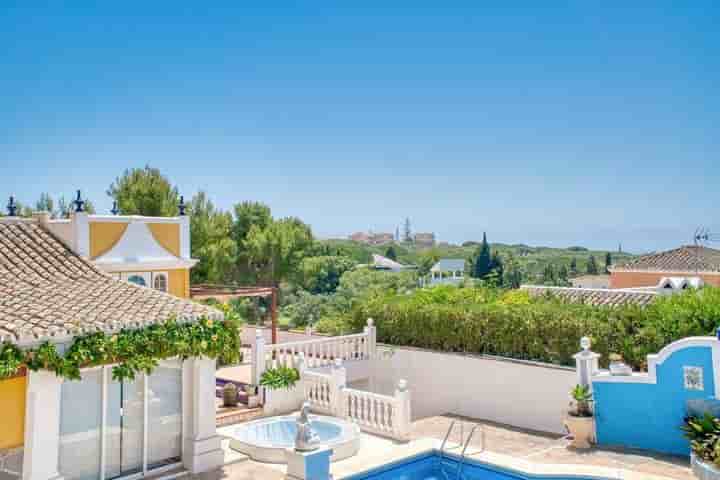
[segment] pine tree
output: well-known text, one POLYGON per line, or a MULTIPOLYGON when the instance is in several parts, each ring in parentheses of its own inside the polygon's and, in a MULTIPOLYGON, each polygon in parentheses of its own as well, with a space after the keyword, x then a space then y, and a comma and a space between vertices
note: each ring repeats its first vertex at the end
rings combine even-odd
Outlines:
POLYGON ((571 260, 570 265, 570 274, 573 275, 577 275, 578 273, 577 259, 574 256, 571 260))
POLYGON ((612 257, 610 252, 608 252, 606 253, 605 262, 605 273, 609 274, 610 273, 609 269, 612 265, 612 257))
POLYGON ((492 260, 490 247, 487 241, 486 233, 484 233, 482 242, 478 249, 477 253, 474 260, 472 275, 473 277, 481 279, 488 275, 492 268, 492 260))
POLYGON ((599 272, 597 261, 593 255, 591 255, 588 260, 586 270, 587 274, 592 275, 597 275, 599 272))
POLYGON ((491 260, 491 271, 495 273, 497 285, 503 285, 504 279, 504 266, 502 258, 496 250, 492 255, 491 260))
POLYGON ((387 249, 385 253, 385 257, 391 260, 396 261, 397 261, 397 253, 394 246, 392 245, 387 248, 387 249))
POLYGON ((505 262, 504 283, 507 287, 514 289, 518 289, 521 285, 523 280, 523 273, 517 260, 513 254, 509 253, 505 262))
POLYGON ((55 213, 54 202, 51 196, 47 193, 41 193, 40 198, 36 203, 35 208, 36 211, 42 211, 50 213, 51 216, 55 217, 55 213))
POLYGON ((554 266, 551 264, 547 264, 543 271, 543 283, 547 285, 555 285, 557 277, 554 266))
POLYGON ((407 243, 411 243, 412 241, 412 236, 411 225, 409 217, 408 216, 405 220, 404 227, 404 234, 403 241, 407 243))
POLYGON ((559 268, 558 272, 557 279, 561 286, 566 286, 570 283, 568 279, 569 275, 568 269, 564 264, 559 268))

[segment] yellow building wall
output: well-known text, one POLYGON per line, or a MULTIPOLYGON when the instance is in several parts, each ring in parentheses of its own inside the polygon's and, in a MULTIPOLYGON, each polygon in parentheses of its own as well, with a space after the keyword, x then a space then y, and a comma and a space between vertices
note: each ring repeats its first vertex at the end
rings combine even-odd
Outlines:
POLYGON ((190 298, 190 288, 189 269, 178 269, 168 271, 168 292, 173 295, 183 298, 190 298))
POLYGON ((0 449, 10 448, 22 446, 24 442, 25 405, 26 397, 26 377, 23 376, 0 381, 0 449))
POLYGON ((90 258, 94 259, 102 255, 111 249, 121 238, 128 227, 128 223, 92 222, 89 224, 90 242, 90 258))
POLYGON ((180 225, 171 223, 148 223, 147 225, 152 235, 159 244, 169 252, 176 256, 180 257, 180 225))

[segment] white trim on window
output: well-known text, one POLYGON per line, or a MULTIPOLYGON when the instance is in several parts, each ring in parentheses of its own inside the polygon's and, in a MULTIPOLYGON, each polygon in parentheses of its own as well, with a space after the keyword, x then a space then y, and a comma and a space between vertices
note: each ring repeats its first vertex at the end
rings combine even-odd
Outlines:
POLYGON ((165 292, 167 293, 169 289, 169 277, 167 272, 152 272, 152 288, 159 291, 165 292))

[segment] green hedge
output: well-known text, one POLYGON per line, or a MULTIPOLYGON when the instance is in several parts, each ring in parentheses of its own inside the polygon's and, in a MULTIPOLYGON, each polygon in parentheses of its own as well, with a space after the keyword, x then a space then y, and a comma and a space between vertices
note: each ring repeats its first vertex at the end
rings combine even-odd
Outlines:
POLYGON ((510 301, 503 294, 471 293, 466 292, 448 297, 447 292, 378 297, 368 300, 353 312, 352 326, 359 330, 369 317, 374 319, 378 329, 378 340, 386 343, 445 351, 487 354, 566 365, 575 365, 571 356, 579 351, 579 339, 586 334, 593 340, 592 350, 603 355, 601 363, 606 364, 609 353, 618 353, 635 368, 644 369, 647 354, 656 352, 668 343, 687 336, 713 334, 720 322, 720 289, 708 288, 660 298, 646 308, 631 306, 612 308, 563 303, 547 298, 518 300, 517 293, 508 294, 510 301))

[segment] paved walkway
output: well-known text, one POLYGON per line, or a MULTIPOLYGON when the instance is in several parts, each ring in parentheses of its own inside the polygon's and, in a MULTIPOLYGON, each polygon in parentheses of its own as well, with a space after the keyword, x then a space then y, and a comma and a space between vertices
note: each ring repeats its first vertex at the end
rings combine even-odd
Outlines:
MULTIPOLYGON (((648 478, 664 478, 682 480, 689 480, 693 478, 689 468, 687 458, 658 455, 647 452, 593 448, 587 451, 581 451, 566 447, 569 441, 558 436, 526 431, 487 422, 482 422, 485 432, 486 452, 482 453, 482 435, 477 435, 471 443, 468 452, 470 457, 481 458, 493 455, 512 456, 520 462, 530 462, 538 464, 554 464, 577 465, 578 470, 591 466, 596 466, 633 472, 628 478, 644 480, 648 478)), ((467 422, 465 436, 475 420, 449 416, 439 416, 419 420, 413 423, 413 440, 408 444, 399 444, 376 436, 363 434, 361 451, 355 457, 333 464, 332 472, 340 478, 385 462, 384 459, 427 447, 442 440, 451 421, 455 419, 467 422)), ((228 453, 228 460, 238 462, 227 466, 221 470, 192 477, 197 480, 248 480, 252 479, 275 480, 285 479, 283 466, 262 464, 249 460, 238 454, 228 453)), ((458 443, 459 429, 450 440, 458 443)))
MULTIPOLYGON (((469 425, 479 422, 484 426, 486 441, 486 449, 491 452, 514 456, 536 463, 551 464, 573 464, 590 465, 624 469, 636 472, 663 476, 674 479, 694 479, 689 468, 689 458, 655 454, 645 451, 621 449, 594 448, 585 451, 568 448, 568 440, 557 436, 517 429, 504 425, 451 416, 436 416, 413 422, 413 434, 415 438, 426 437, 442 439, 453 419, 464 421, 469 425)), ((479 451, 482 447, 481 435, 477 435, 470 444, 469 451, 479 451)), ((455 433, 453 437, 457 443, 459 433, 455 433)))

